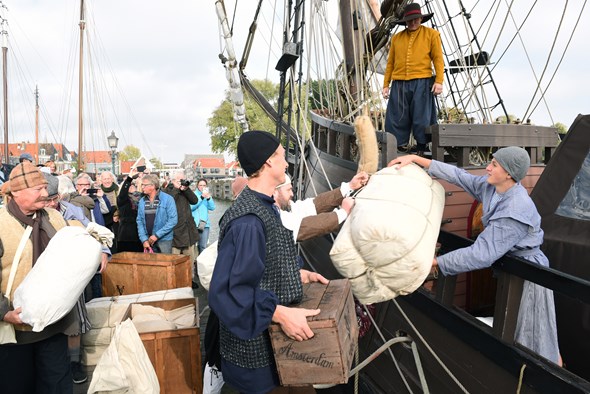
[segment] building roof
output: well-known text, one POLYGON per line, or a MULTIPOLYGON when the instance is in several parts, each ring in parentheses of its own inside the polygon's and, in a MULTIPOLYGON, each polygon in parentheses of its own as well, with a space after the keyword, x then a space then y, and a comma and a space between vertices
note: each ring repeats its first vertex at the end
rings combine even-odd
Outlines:
POLYGON ((202 157, 197 159, 193 162, 193 167, 194 169, 199 168, 225 168, 225 161, 223 157, 211 158, 202 157))
MULTIPOLYGON (((23 142, 17 143, 8 143, 9 153, 10 157, 19 157, 23 153, 29 153, 38 161, 35 142, 23 142)), ((45 156, 50 157, 53 161, 56 153, 59 160, 64 160, 66 154, 72 154, 63 144, 53 143, 39 143, 39 152, 43 149, 45 150, 45 156)), ((0 150, 4 151, 4 145, 3 142, 0 146, 0 150)))
POLYGON ((110 151, 83 151, 81 158, 83 163, 111 163, 112 160, 110 151))

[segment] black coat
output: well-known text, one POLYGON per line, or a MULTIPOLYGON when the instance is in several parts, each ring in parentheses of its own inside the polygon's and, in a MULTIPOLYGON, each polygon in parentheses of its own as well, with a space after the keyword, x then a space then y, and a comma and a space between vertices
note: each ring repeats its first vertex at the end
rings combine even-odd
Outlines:
POLYGON ((117 205, 119 212, 119 222, 117 240, 123 242, 137 242, 141 244, 139 239, 136 220, 137 218, 137 204, 131 200, 128 194, 131 183, 133 179, 129 177, 127 177, 121 186, 117 199, 117 205))
POLYGON ((181 191, 180 189, 176 188, 170 183, 164 191, 172 196, 174 199, 177 211, 178 221, 173 230, 173 239, 172 246, 180 249, 195 245, 199 239, 199 235, 192 213, 190 205, 198 203, 198 198, 192 190, 188 189, 181 191))

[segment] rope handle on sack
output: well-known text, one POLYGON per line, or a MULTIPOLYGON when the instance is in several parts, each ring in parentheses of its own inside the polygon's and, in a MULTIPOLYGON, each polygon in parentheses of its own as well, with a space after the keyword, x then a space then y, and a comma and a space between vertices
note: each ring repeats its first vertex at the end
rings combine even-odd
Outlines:
POLYGON ((144 248, 144 253, 154 253, 153 249, 151 248, 153 247, 147 247, 149 248, 144 248))

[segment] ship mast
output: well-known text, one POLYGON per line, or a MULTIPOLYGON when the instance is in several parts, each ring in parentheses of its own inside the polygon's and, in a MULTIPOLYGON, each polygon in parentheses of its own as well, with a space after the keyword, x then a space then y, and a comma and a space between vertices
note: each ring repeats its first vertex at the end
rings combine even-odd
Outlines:
MULTIPOLYGON (((8 50, 7 38, 8 34, 6 28, 6 24, 7 22, 5 18, 1 17, 1 25, 2 45, 3 73, 3 99, 4 121, 4 160, 9 164, 8 125, 8 101, 7 88, 8 90, 7 81, 7 48, 8 50)), ((0 7, 6 8, 4 4, 0 2, 0 7)))
POLYGON ((37 164, 40 164, 39 157, 39 94, 38 87, 36 84, 35 95, 36 104, 35 107, 35 159, 37 164))
POLYGON ((77 168, 80 173, 83 170, 82 165, 83 128, 83 49, 84 37, 85 23, 84 0, 81 0, 80 13, 80 20, 79 24, 80 30, 80 39, 79 62, 79 109, 78 113, 79 117, 78 122, 78 147, 77 168))

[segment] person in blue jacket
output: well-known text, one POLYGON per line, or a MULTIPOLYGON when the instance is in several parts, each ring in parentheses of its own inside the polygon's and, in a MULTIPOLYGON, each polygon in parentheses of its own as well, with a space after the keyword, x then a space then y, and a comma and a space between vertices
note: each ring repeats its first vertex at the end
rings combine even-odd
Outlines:
MULTIPOLYGON (((476 199, 482 202, 483 208, 482 220, 485 229, 471 246, 455 250, 435 258, 432 263, 445 275, 452 275, 488 267, 505 254, 519 257, 544 267, 549 267, 549 261, 540 248, 544 233, 540 226, 541 218, 527 191, 520 182, 526 175, 530 165, 529 155, 523 148, 511 146, 500 149, 494 153, 492 161, 486 168, 487 176, 477 176, 455 166, 413 155, 402 156, 390 161, 389 166, 397 165, 403 166, 413 162, 427 169, 431 175, 461 187, 476 199)), ((523 345, 556 364, 562 365, 558 344, 555 309, 552 290, 525 280, 518 316, 515 337, 515 341, 523 345)))
POLYGON ((207 186, 207 181, 204 179, 200 179, 197 184, 197 189, 195 193, 199 199, 198 204, 191 205, 192 215, 200 234, 200 238, 197 245, 199 254, 207 247, 210 227, 209 212, 215 210, 215 203, 207 186), (199 223, 204 220, 204 223, 199 223))
POLYGON ((160 191, 158 176, 151 174, 144 176, 141 180, 142 191, 144 195, 140 200, 138 206, 137 223, 139 238, 143 245, 144 249, 151 249, 155 252, 171 254, 172 252, 173 229, 177 223, 177 212, 175 203, 173 197, 165 193, 160 191))

